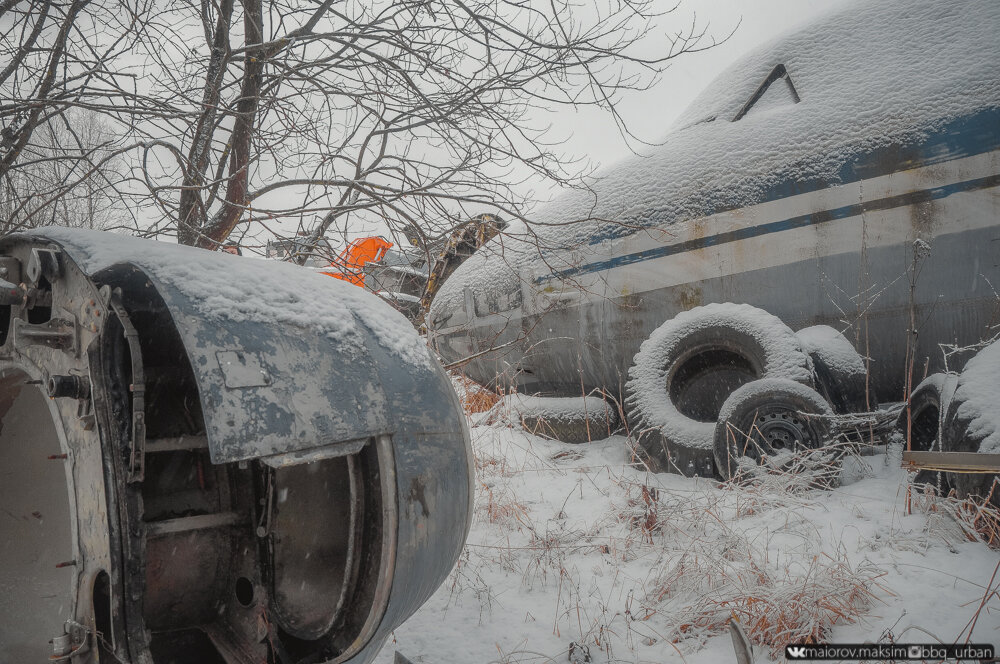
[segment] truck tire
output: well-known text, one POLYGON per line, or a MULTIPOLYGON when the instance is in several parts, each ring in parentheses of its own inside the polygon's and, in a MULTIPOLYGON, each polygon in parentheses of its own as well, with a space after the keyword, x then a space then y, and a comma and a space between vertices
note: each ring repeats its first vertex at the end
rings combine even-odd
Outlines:
POLYGON ((761 309, 744 304, 720 303, 694 308, 679 314, 656 329, 643 344, 634 358, 625 389, 626 414, 638 459, 655 472, 671 471, 689 475, 713 475, 713 441, 718 414, 729 394, 746 383, 766 377, 781 377, 807 385, 813 383, 810 361, 791 329, 774 316, 761 309))
MULTIPOLYGON (((896 427, 905 441, 909 431, 909 448, 914 451, 942 451, 942 433, 948 425, 950 411, 957 383, 957 375, 948 373, 936 373, 927 377, 911 392, 908 402, 908 408, 904 408, 897 419, 896 427)), ((948 493, 947 477, 937 471, 921 470, 916 474, 915 483, 937 485, 940 479, 942 495, 948 493)))
POLYGON ((817 390, 827 399, 836 414, 866 412, 877 408, 874 395, 867 388, 867 373, 864 361, 851 343, 835 328, 825 325, 817 325, 802 329, 795 333, 812 362, 817 390))
POLYGON ((783 452, 796 452, 820 447, 826 442, 829 431, 829 417, 834 413, 825 398, 812 388, 786 378, 766 378, 745 384, 733 392, 726 400, 720 412, 713 436, 715 459, 720 474, 725 480, 733 477, 746 458, 759 464, 765 456, 774 456, 783 452))
MULTIPOLYGON (((943 429, 941 443, 944 451, 963 452, 1000 453, 1000 415, 997 411, 996 396, 1000 387, 1000 342, 995 342, 977 353, 966 365, 957 380, 951 411, 943 429)), ((994 474, 979 474, 945 473, 950 485, 961 498, 984 498, 991 495, 991 503, 1000 507, 1000 488, 992 489, 994 481, 998 476, 994 474)))
POLYGON ((506 398, 514 423, 530 433, 571 444, 581 444, 608 438, 619 426, 617 411, 614 405, 596 396, 584 397, 556 397, 528 396, 517 394, 506 398))

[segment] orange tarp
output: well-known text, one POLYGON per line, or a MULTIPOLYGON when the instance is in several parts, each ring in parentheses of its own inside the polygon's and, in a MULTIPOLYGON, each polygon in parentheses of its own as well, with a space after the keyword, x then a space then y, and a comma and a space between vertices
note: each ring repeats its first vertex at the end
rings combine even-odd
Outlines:
POLYGON ((329 271, 323 270, 322 273, 351 283, 358 286, 364 287, 364 277, 363 266, 370 261, 378 261, 382 259, 387 251, 394 244, 380 237, 367 237, 352 241, 330 265, 333 270, 329 271))

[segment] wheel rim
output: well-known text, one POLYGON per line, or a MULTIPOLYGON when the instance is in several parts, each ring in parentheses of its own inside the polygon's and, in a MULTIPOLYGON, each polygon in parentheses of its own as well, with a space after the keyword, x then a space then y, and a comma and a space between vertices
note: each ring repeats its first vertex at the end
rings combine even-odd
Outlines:
POLYGON ((715 422, 722 406, 728 396, 738 388, 761 377, 759 369, 744 355, 722 346, 704 346, 677 361, 671 374, 667 388, 669 398, 682 415, 700 422, 715 422))
POLYGON ((794 452, 818 447, 819 436, 810 424, 808 417, 791 407, 776 405, 758 408, 752 416, 744 419, 745 426, 735 433, 736 441, 731 444, 732 455, 736 458, 747 457, 759 462, 765 457, 775 456, 784 452, 794 452))

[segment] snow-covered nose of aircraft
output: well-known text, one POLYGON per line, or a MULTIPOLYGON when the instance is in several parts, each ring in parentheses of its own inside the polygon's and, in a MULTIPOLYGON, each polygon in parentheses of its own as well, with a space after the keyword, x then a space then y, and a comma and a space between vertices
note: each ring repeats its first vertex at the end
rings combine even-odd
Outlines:
POLYGON ((0 614, 18 618, 0 625, 0 661, 30 661, 52 654, 65 659, 100 650, 101 661, 158 661, 165 652, 171 661, 222 661, 221 653, 242 652, 252 661, 267 661, 270 647, 293 654, 296 661, 371 662, 387 637, 434 592, 458 558, 471 522, 471 453, 466 422, 449 380, 407 320, 372 293, 296 266, 97 232, 47 228, 2 238, 0 259, 0 461, 19 481, 0 483, 0 502, 44 522, 45 533, 0 545, 0 614))
POLYGON ((460 265, 444 284, 432 302, 429 312, 429 327, 433 333, 446 333, 455 329, 467 329, 478 321, 489 321, 493 317, 506 315, 522 305, 522 285, 516 265, 521 252, 504 251, 503 243, 493 240, 460 265))

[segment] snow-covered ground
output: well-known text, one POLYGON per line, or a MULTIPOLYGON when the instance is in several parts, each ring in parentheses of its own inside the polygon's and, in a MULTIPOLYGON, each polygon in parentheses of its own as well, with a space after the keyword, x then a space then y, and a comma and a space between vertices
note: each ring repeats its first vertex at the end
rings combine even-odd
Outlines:
POLYGON ((416 664, 586 661, 581 648, 570 644, 584 645, 593 662, 736 662, 726 622, 734 614, 756 641, 757 662, 769 661, 778 645, 810 634, 824 641, 965 642, 981 642, 1000 644, 1000 573, 990 582, 1000 562, 1000 552, 970 539, 949 512, 949 505, 914 496, 909 514, 906 503, 908 476, 900 467, 900 450, 845 461, 841 487, 831 490, 791 489, 782 481, 737 489, 708 479, 649 474, 627 464, 625 437, 617 436, 584 445, 570 445, 534 436, 507 424, 475 425, 485 419, 472 415, 477 478, 475 520, 459 565, 427 604, 395 632, 376 662, 390 664, 396 649, 416 664))

